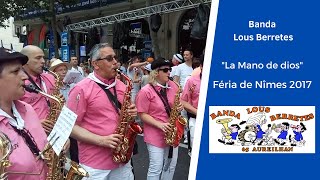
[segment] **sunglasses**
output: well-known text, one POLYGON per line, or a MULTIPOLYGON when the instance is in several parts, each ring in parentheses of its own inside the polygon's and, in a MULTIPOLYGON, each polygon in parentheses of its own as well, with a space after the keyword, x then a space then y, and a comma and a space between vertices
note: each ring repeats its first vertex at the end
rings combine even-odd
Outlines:
POLYGON ((171 73, 172 69, 171 67, 169 68, 158 69, 160 72, 160 70, 164 72, 165 73, 167 73, 169 70, 171 73))
POLYGON ((95 59, 98 60, 108 60, 106 61, 111 62, 115 59, 116 61, 118 59, 117 56, 107 55, 109 56, 107 56, 103 58, 95 59))

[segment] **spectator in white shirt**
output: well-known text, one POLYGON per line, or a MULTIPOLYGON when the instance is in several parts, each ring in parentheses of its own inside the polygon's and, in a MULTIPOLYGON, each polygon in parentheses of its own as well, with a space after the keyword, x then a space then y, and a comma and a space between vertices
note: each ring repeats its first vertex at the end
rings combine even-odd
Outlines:
POLYGON ((83 77, 85 77, 85 74, 83 70, 79 65, 78 67, 78 58, 75 56, 71 56, 70 61, 71 66, 72 66, 71 70, 74 70, 80 72, 83 77))
POLYGON ((193 52, 191 50, 187 49, 186 49, 183 54, 185 62, 177 66, 177 68, 176 68, 173 80, 181 85, 181 87, 184 87, 185 83, 185 78, 192 74, 193 68, 192 69, 193 52))

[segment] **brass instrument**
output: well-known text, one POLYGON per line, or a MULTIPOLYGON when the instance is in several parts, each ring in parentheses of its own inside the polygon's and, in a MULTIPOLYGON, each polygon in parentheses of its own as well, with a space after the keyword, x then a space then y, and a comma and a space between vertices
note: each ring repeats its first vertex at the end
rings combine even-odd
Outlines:
POLYGON ((89 175, 87 171, 78 164, 76 162, 72 161, 70 163, 71 166, 70 169, 67 174, 65 178, 65 180, 80 180, 84 177, 89 177, 89 175))
MULTIPOLYGON (((60 93, 60 88, 63 84, 64 83, 60 80, 59 75, 45 68, 43 69, 49 71, 55 78, 55 88, 52 94, 50 95, 46 93, 43 92, 35 87, 35 85, 31 84, 25 86, 25 89, 30 92, 37 93, 39 93, 44 96, 49 98, 50 100, 50 111, 48 116, 47 119, 55 124, 61 111, 63 107, 64 101, 64 99, 60 93)), ((43 152, 43 159, 46 161, 48 168, 47 180, 57 180, 57 179, 61 180, 66 179, 65 172, 65 168, 66 158, 65 154, 61 153, 58 155, 55 153, 49 142, 48 143, 45 147, 43 152)), ((80 167, 79 168, 75 167, 71 167, 79 170, 77 171, 70 171, 68 172, 67 177, 73 177, 78 175, 82 175, 85 170, 80 167), (70 174, 69 173, 74 173, 72 174, 68 175, 70 174)), ((49 135, 52 130, 52 129, 48 133, 49 135)), ((86 176, 88 176, 88 173, 86 173, 86 176)), ((77 163, 72 163, 75 164, 77 163)))
POLYGON ((222 132, 224 135, 225 131, 227 135, 224 137, 229 140, 229 139, 233 138, 230 136, 231 132, 231 131, 228 126, 228 123, 232 121, 232 118, 226 118, 224 119, 220 119, 216 120, 217 125, 218 124, 222 124, 223 125, 223 129, 221 130, 221 134, 222 132))
POLYGON ((183 117, 182 118, 181 113, 178 109, 179 105, 181 104, 180 101, 180 95, 182 91, 181 86, 177 83, 173 81, 178 87, 178 90, 175 95, 174 102, 173 106, 171 110, 169 119, 169 123, 172 129, 173 130, 169 132, 165 132, 165 142, 166 144, 171 146, 176 147, 179 145, 180 141, 183 136, 184 130, 185 125, 187 124, 187 120, 183 117))
POLYGON ((9 139, 6 135, 1 132, 0 133, 0 180, 6 180, 7 178, 7 173, 6 168, 10 167, 11 165, 9 159, 9 155, 10 155, 12 151, 12 147, 11 143, 9 139))
POLYGON ((121 71, 117 69, 117 71, 127 82, 127 86, 125 92, 123 101, 120 114, 119 123, 114 133, 122 135, 122 137, 121 141, 114 150, 113 153, 113 161, 119 163, 127 163, 131 158, 135 141, 137 134, 141 134, 143 131, 141 127, 134 121, 134 117, 128 115, 127 110, 131 104, 131 98, 132 82, 130 78, 122 73, 121 72, 121 71))

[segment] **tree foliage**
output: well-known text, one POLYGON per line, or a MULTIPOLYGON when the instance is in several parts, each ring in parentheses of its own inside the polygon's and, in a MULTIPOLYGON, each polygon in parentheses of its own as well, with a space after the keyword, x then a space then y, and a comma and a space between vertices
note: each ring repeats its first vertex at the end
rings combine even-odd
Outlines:
MULTIPOLYGON (((79 1, 77 0, 34 0, 30 1, 26 0, 0 0, 0 27, 6 27, 6 25, 5 21, 10 17, 18 17, 26 10, 46 10, 45 14, 41 14, 40 18, 55 32, 57 31, 56 18, 56 3, 58 3, 63 7, 74 4, 79 1)), ((54 34, 55 53, 58 54, 57 38, 56 33, 52 33, 54 34)), ((23 20, 25 19, 20 19, 23 20)))

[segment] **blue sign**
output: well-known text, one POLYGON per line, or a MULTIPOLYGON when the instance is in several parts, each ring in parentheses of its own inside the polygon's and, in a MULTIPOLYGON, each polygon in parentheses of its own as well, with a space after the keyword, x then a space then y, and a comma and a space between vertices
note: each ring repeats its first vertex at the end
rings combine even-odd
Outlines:
POLYGON ((86 46, 80 46, 80 56, 86 56, 86 46))
POLYGON ((152 56, 152 51, 147 49, 142 49, 142 55, 143 59, 147 59, 147 58, 152 56))
MULTIPOLYGON (((120 3, 127 0, 77 0, 74 4, 68 5, 67 3, 64 7, 63 5, 58 3, 59 2, 55 2, 55 6, 56 14, 61 14, 76 11, 82 10, 86 10, 99 7, 106 6, 111 4, 120 3)), ((48 10, 46 9, 30 9, 32 8, 24 10, 21 14, 20 14, 15 18, 23 18, 25 19, 38 17, 47 13, 48 13, 48 10)))
POLYGON ((152 42, 150 41, 144 41, 145 50, 146 49, 152 50, 152 42))
POLYGON ((140 22, 136 22, 138 23, 131 23, 130 26, 130 33, 133 34, 142 34, 142 23, 140 22))
POLYGON ((69 46, 62 46, 61 49, 61 60, 65 62, 68 62, 69 60, 70 53, 69 50, 69 46))
POLYGON ((62 32, 61 35, 61 46, 68 46, 68 32, 62 32))

